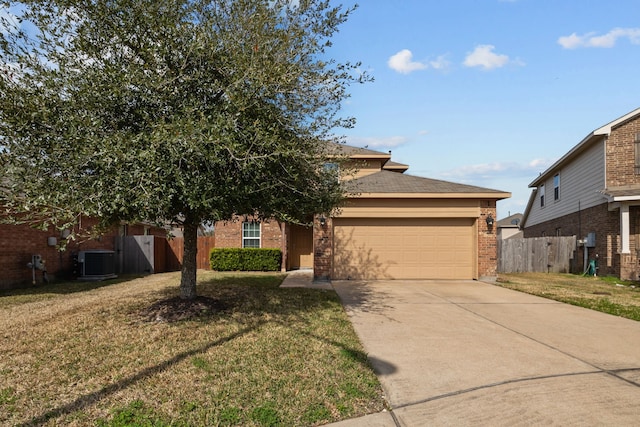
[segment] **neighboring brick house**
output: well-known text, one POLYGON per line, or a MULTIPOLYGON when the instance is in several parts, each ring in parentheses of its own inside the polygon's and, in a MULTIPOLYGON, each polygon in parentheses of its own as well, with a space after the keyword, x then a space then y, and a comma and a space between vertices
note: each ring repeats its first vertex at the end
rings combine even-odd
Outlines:
MULTIPOLYGON (((73 258, 79 251, 94 250, 115 250, 116 237, 128 235, 151 235, 166 237, 166 230, 154 226, 142 224, 136 224, 116 226, 99 238, 71 241, 65 251, 60 251, 56 246, 64 236, 52 227, 46 231, 35 229, 26 225, 16 225, 0 224, 0 289, 7 289, 30 284, 33 279, 33 271, 26 265, 32 261, 32 255, 40 255, 44 261, 48 275, 50 280, 71 278, 73 274, 73 258)), ((89 229, 96 224, 96 220, 84 218, 82 222, 82 229, 89 229)), ((43 281, 42 271, 36 271, 36 283, 40 285, 43 281)))
MULTIPOLYGON (((639 280, 640 273, 640 109, 636 109, 590 133, 529 185, 533 190, 523 218, 524 237, 555 236, 575 236, 582 242, 578 248, 577 259, 598 259, 599 274, 616 276, 622 279, 639 280)), ((583 263, 578 263, 581 269, 583 263)))
POLYGON ((313 268, 315 279, 475 279, 495 276, 497 267, 497 242, 493 222, 496 215, 496 202, 511 195, 507 192, 407 175, 408 166, 391 161, 391 154, 341 145, 342 154, 347 156, 358 170, 347 184, 356 196, 348 198, 335 217, 315 213, 312 227, 282 224, 274 220, 261 223, 239 217, 232 221, 216 223, 215 229, 216 247, 273 247, 282 249, 284 256, 283 269, 313 268))

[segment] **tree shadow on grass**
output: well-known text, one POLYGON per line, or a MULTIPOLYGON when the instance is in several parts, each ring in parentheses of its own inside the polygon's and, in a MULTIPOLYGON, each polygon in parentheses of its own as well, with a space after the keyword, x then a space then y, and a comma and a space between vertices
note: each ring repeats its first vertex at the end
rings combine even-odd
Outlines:
POLYGON ((257 275, 253 276, 224 277, 218 280, 212 279, 198 285, 199 298, 194 304, 195 310, 188 304, 180 310, 196 316, 160 318, 155 315, 159 306, 164 309, 183 303, 176 298, 179 289, 167 288, 157 291, 151 302, 130 312, 132 326, 140 322, 182 322, 186 321, 215 322, 220 319, 234 315, 246 320, 243 329, 195 348, 179 353, 160 363, 141 370, 137 373, 107 385, 98 390, 83 395, 70 402, 51 409, 19 425, 26 426, 44 424, 49 420, 82 410, 114 394, 139 382, 168 370, 172 367, 188 358, 205 353, 211 349, 226 344, 258 329, 268 323, 278 322, 295 330, 340 349, 340 353, 356 362, 381 373, 395 371, 393 365, 374 359, 368 359, 366 354, 344 343, 325 337, 304 330, 304 323, 308 321, 306 317, 310 311, 334 306, 340 301, 334 292, 305 289, 291 289, 279 288, 282 277, 257 275))
POLYGON ((82 396, 69 403, 53 409, 20 425, 25 426, 42 425, 50 419, 54 418, 83 409, 99 401, 116 392, 154 375, 158 374, 170 368, 176 364, 192 356, 203 353, 214 347, 222 345, 235 339, 258 328, 261 324, 254 324, 228 336, 214 341, 192 350, 180 353, 169 359, 159 364, 142 370, 138 373, 111 384, 91 393, 82 396))

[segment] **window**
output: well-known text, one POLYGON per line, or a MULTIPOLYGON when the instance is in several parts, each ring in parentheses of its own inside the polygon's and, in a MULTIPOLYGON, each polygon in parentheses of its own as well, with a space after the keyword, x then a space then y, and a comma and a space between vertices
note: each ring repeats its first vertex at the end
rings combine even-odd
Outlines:
POLYGON ((556 174, 553 179, 554 187, 554 199, 555 201, 559 200, 560 192, 560 175, 558 174, 556 174))
POLYGON ((540 206, 543 207, 545 206, 545 189, 544 184, 539 187, 540 201, 540 206))
POLYGON ((560 236, 562 236, 562 231, 560 227, 559 227, 555 229, 555 235, 559 237, 560 236))
POLYGON ((339 166, 337 163, 332 163, 328 162, 330 163, 325 163, 323 167, 325 173, 329 175, 332 179, 339 180, 340 175, 340 171, 339 166))
POLYGON ((243 222, 242 227, 242 248, 260 248, 260 223, 251 221, 253 222, 243 222))
POLYGON ((636 133, 635 136, 634 142, 635 152, 635 174, 640 174, 640 133, 636 133))

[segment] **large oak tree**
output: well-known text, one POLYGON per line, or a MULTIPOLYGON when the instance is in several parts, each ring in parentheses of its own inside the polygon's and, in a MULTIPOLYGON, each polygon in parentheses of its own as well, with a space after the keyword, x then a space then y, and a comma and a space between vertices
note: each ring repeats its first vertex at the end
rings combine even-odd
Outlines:
POLYGON ((196 297, 196 252, 197 226, 203 222, 229 219, 235 214, 246 214, 301 222, 312 212, 328 212, 340 202, 343 191, 333 168, 322 168, 326 158, 326 144, 335 128, 351 126, 353 120, 341 117, 338 111, 350 84, 368 79, 358 72, 358 63, 339 63, 329 58, 330 39, 354 9, 343 9, 321 0, 68 0, 0 2, 6 12, 0 14, 0 167, 2 175, 0 200, 6 218, 70 229, 82 215, 97 217, 105 227, 118 222, 144 220, 181 225, 184 231, 184 258, 180 288, 182 298, 196 297))

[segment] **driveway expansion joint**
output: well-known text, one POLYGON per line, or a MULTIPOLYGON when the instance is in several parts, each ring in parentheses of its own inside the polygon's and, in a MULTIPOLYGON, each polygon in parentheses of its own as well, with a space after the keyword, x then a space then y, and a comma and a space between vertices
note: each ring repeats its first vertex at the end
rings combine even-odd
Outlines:
POLYGON ((461 390, 451 392, 407 403, 397 405, 392 407, 393 410, 401 409, 438 400, 459 396, 477 391, 499 387, 504 385, 549 379, 578 376, 608 373, 607 371, 599 370, 594 371, 589 371, 557 374, 522 378, 507 380, 489 384, 482 385, 461 390))

